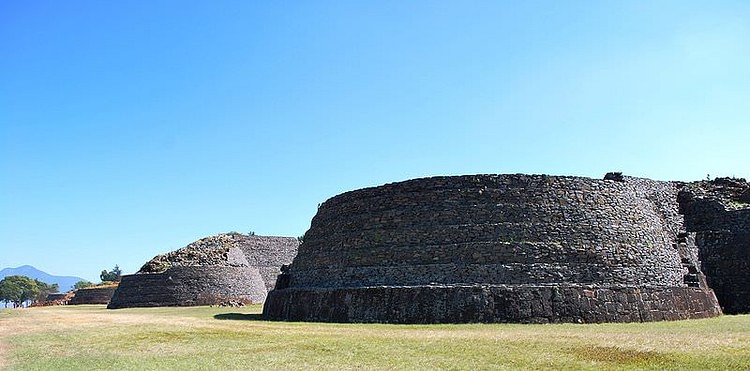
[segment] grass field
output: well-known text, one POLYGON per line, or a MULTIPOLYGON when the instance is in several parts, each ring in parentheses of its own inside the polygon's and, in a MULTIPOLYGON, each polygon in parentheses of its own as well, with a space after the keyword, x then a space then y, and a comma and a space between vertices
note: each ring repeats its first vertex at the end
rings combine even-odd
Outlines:
POLYGON ((552 325, 401 325, 294 323, 259 321, 260 306, 242 308, 198 307, 106 310, 103 306, 62 306, 0 311, 0 367, 8 369, 115 369, 119 370, 178 369, 606 369, 750 369, 750 316, 725 316, 714 319, 655 323, 579 325, 574 324, 552 325))

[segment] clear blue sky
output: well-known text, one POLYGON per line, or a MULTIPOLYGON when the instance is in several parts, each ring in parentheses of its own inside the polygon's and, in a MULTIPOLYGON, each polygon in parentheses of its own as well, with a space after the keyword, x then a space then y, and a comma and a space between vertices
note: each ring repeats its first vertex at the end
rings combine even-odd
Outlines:
POLYGON ((0 268, 28 264, 49 272, 98 280, 98 273, 117 264, 131 274, 154 255, 175 249, 204 236, 230 231, 289 236, 303 235, 320 202, 348 190, 424 176, 487 173, 538 173, 600 177, 609 171, 664 180, 698 180, 710 176, 750 177, 750 2, 744 1, 280 1, 269 2, 233 1, 3 1, 0 8, 0 268))

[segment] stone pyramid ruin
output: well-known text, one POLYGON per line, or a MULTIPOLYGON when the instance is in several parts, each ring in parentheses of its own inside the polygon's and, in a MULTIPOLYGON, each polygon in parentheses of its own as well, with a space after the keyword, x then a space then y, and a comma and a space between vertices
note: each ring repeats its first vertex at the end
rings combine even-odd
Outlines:
POLYGON ((135 275, 124 275, 107 308, 209 305, 220 304, 228 302, 245 303, 262 303, 273 286, 282 265, 290 263, 296 254, 299 243, 298 238, 248 235, 236 233, 227 233, 201 239, 175 251, 155 257, 144 265, 135 275))
POLYGON ((750 186, 743 180, 718 179, 711 182, 662 182, 610 173, 602 180, 580 177, 536 175, 478 175, 423 178, 342 193, 321 204, 291 266, 284 270, 264 304, 263 317, 272 320, 342 322, 429 323, 496 322, 544 323, 557 322, 629 322, 702 318, 722 314, 721 306, 731 313, 748 311, 748 263, 750 259, 750 186))

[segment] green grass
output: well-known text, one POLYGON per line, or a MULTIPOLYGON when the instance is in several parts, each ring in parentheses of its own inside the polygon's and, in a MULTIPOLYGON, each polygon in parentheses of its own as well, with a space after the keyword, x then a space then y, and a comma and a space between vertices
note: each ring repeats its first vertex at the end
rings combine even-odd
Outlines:
POLYGON ((658 369, 750 369, 750 316, 726 316, 705 320, 630 324, 496 325, 477 324, 461 325, 404 325, 265 322, 258 320, 259 306, 238 309, 202 307, 106 310, 103 306, 66 306, 0 311, 0 365, 10 369, 115 369, 119 370, 182 369, 658 369))

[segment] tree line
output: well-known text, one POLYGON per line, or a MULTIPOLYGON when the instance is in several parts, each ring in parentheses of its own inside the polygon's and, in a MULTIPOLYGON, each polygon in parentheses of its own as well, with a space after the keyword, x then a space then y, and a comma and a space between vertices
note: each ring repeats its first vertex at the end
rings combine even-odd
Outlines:
POLYGON ((58 292, 59 288, 58 284, 48 284, 44 282, 24 276, 16 275, 6 277, 0 281, 0 301, 9 302, 13 303, 14 308, 21 307, 25 302, 32 301, 41 301, 46 300, 47 295, 58 292))
MULTIPOLYGON (((45 301, 48 295, 59 292, 59 284, 50 284, 25 276, 17 275, 8 276, 0 280, 0 301, 7 303, 12 303, 14 308, 20 307, 29 302, 34 302, 45 301)), ((103 284, 118 282, 121 280, 121 269, 116 265, 111 271, 103 270, 100 275, 103 284)), ((74 289, 78 289, 93 286, 93 283, 86 281, 79 281, 74 285, 74 289)))

